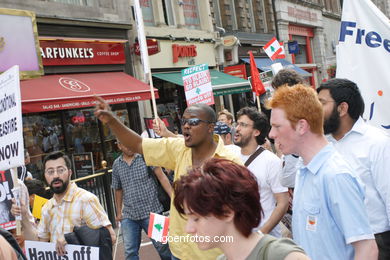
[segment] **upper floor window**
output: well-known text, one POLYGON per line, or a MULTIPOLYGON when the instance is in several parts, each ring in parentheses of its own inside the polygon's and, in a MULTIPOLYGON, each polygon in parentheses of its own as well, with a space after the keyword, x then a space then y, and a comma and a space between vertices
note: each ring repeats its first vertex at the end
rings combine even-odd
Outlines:
POLYGON ((324 2, 324 7, 326 11, 336 14, 340 14, 340 9, 339 1, 337 0, 323 0, 324 2))
POLYGON ((186 27, 192 29, 200 29, 200 22, 199 13, 198 4, 197 0, 183 0, 183 7, 185 22, 186 27))
POLYGON ((155 22, 154 20, 153 9, 152 0, 140 0, 140 5, 142 10, 142 14, 145 26, 154 26, 155 22))
POLYGON ((168 25, 175 25, 174 14, 172 3, 172 0, 162 0, 164 16, 165 24, 168 25))

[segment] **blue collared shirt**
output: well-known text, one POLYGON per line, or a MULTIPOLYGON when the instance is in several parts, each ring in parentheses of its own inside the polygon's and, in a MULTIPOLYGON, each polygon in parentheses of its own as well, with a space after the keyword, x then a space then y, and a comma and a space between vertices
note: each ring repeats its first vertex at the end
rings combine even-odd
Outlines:
POLYGON ((359 179, 353 174, 350 167, 332 145, 328 144, 318 153, 313 158, 307 165, 300 168, 297 175, 294 194, 293 207, 293 220, 292 224, 294 240, 303 247, 307 254, 313 259, 345 260, 354 258, 354 249, 351 243, 362 240, 369 239, 374 239, 369 223, 368 218, 364 204, 364 189, 359 179))

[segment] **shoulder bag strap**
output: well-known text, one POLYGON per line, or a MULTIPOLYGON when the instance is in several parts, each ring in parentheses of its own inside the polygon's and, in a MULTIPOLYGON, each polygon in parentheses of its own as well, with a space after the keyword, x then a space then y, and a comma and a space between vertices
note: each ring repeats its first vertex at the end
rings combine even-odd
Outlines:
POLYGON ((247 160, 244 165, 247 167, 251 164, 253 160, 265 150, 264 148, 260 146, 247 160))

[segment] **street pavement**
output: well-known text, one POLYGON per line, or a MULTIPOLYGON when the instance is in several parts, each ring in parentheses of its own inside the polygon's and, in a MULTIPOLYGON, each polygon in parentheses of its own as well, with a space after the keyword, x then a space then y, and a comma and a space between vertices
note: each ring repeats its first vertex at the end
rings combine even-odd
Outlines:
MULTIPOLYGON (((152 244, 152 243, 145 233, 142 230, 142 237, 140 250, 139 252, 140 260, 158 260, 160 259, 155 249, 152 244)), ((121 233, 118 240, 118 245, 116 255, 114 259, 115 260, 123 260, 125 259, 124 252, 123 238, 121 233)), ((118 232, 118 229, 115 229, 116 233, 118 232)))

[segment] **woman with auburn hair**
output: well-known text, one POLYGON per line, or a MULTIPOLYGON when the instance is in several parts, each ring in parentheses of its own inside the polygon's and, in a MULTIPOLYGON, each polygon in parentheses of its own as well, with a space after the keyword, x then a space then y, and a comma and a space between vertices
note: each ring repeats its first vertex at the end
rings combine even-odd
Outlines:
POLYGON ((196 242, 201 251, 219 247, 224 253, 216 259, 222 260, 226 259, 233 260, 243 259, 250 260, 268 259, 277 260, 305 260, 309 259, 301 248, 296 245, 292 240, 285 238, 277 239, 269 235, 264 235, 253 230, 260 223, 262 211, 256 178, 246 167, 234 163, 228 160, 214 158, 209 160, 200 168, 196 168, 189 171, 188 175, 183 176, 174 183, 174 204, 179 213, 187 218, 186 232, 192 235, 191 241, 196 242))

